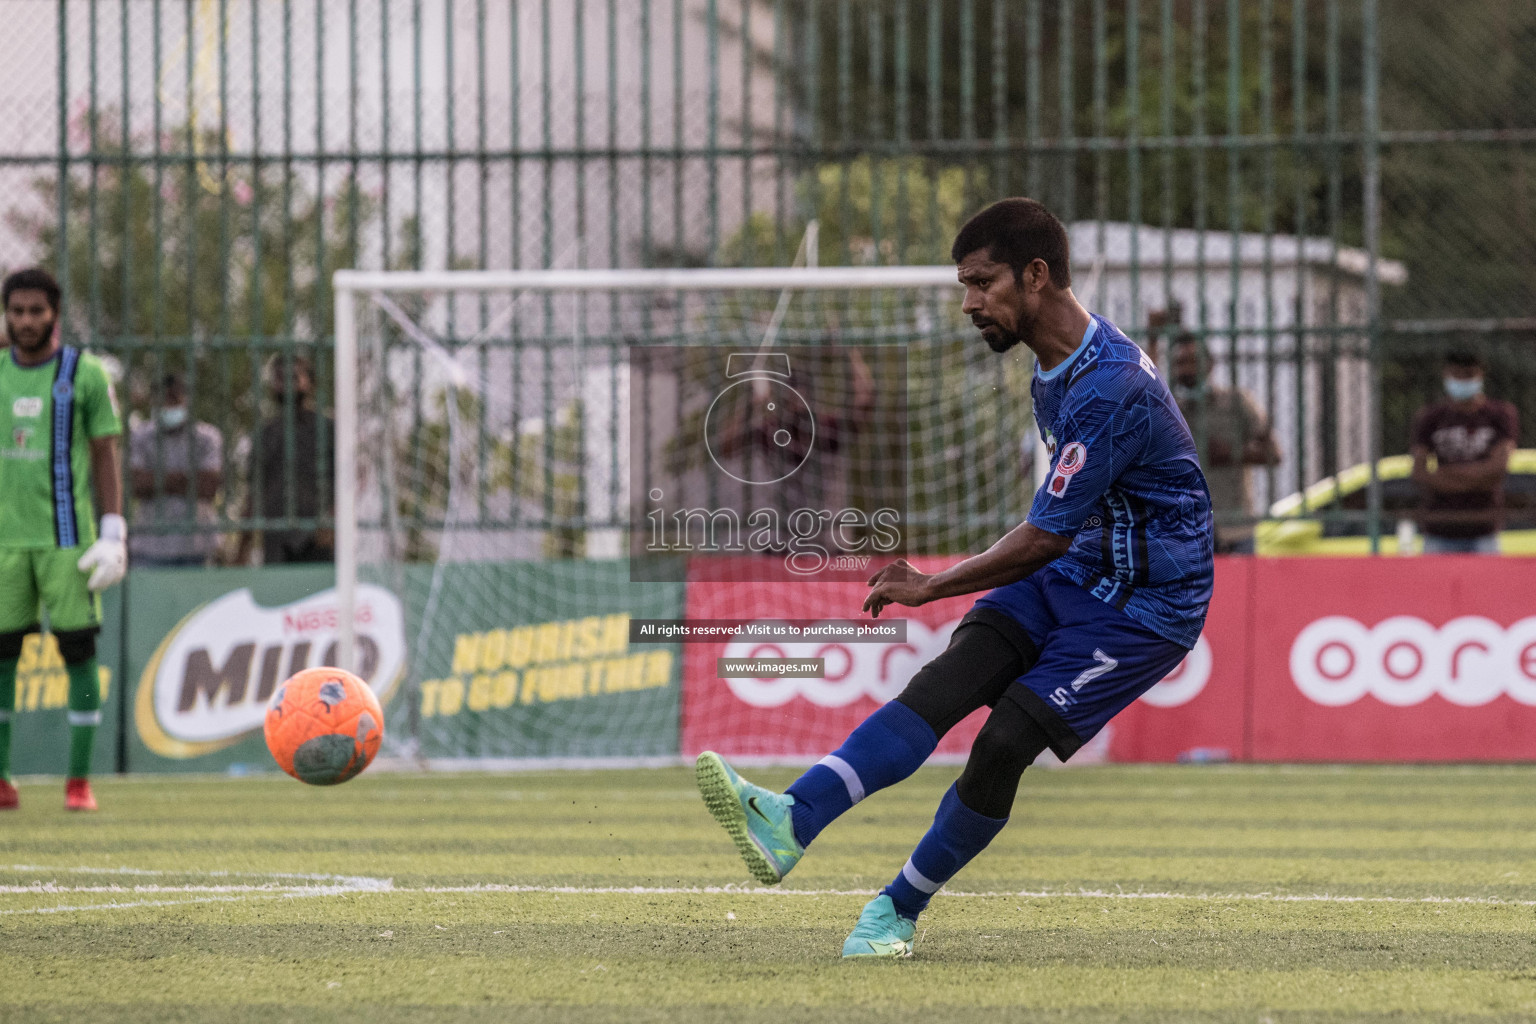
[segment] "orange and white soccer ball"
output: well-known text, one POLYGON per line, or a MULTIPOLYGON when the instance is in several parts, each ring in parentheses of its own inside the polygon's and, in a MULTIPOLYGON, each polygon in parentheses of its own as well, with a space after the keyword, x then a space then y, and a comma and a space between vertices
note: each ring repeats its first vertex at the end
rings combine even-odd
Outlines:
POLYGON ((382 708, 370 687, 360 677, 338 668, 320 667, 303 670, 281 684, 269 702, 264 724, 266 744, 281 769, 303 782, 316 785, 335 785, 349 780, 365 769, 379 751, 384 729, 382 708))

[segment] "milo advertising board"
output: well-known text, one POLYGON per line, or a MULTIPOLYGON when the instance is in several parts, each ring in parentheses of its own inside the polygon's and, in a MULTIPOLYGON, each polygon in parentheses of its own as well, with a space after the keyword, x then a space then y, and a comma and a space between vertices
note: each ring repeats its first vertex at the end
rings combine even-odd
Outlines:
MULTIPOLYGON (((408 566, 391 587, 361 583, 356 607, 357 671, 376 692, 386 712, 385 754, 427 757, 433 760, 674 755, 677 747, 680 658, 673 647, 628 644, 628 617, 681 614, 681 584, 631 584, 624 565, 573 561, 448 565, 434 580, 431 565, 408 566)), ((266 704, 282 680, 304 668, 335 663, 338 626, 333 569, 321 565, 219 570, 140 570, 131 574, 125 652, 130 771, 275 770, 261 733, 266 704)))
MULTIPOLYGON (((625 561, 562 561, 447 565, 436 586, 441 612, 427 628, 413 634, 412 719, 407 723, 419 754, 431 758, 517 759, 676 756, 678 748, 681 659, 677 645, 629 644, 629 617, 676 617, 682 613, 682 583, 631 582, 625 561)), ((406 577, 407 606, 427 607, 427 581, 406 577)))
MULTIPOLYGON (((333 570, 328 566, 186 572, 145 570, 132 575, 127 664, 132 690, 130 770, 224 770, 235 764, 266 770, 272 767, 261 732, 267 702, 280 682, 301 669, 335 663, 338 626, 333 570)), ((361 585, 355 610, 359 671, 386 707, 401 685, 407 664, 403 605, 397 596, 381 586, 361 585)))

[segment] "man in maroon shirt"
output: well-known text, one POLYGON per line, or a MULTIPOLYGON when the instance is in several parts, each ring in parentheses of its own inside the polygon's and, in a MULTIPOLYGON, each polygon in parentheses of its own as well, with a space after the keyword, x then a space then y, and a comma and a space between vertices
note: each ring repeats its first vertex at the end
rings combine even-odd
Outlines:
POLYGON ((1424 553, 1469 553, 1498 554, 1498 532, 1502 526, 1503 489, 1509 456, 1518 438, 1518 412, 1510 402, 1488 398, 1483 392, 1484 366, 1472 353, 1452 352, 1444 362, 1444 385, 1448 399, 1423 407, 1415 416, 1411 434, 1413 477, 1425 499, 1420 521, 1425 540, 1424 553), (1432 470, 1428 467, 1431 454, 1438 465, 1432 470))

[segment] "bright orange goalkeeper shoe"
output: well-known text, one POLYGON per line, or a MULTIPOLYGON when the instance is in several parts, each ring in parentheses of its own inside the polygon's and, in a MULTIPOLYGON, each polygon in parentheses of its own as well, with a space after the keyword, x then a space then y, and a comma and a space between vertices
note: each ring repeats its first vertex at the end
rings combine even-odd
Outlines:
POLYGON ((96 811, 98 807, 91 790, 89 780, 85 778, 69 778, 66 784, 66 799, 65 806, 67 810, 84 811, 96 811))
POLYGON ((19 793, 13 784, 7 779, 0 778, 0 810, 10 810, 19 808, 19 793))

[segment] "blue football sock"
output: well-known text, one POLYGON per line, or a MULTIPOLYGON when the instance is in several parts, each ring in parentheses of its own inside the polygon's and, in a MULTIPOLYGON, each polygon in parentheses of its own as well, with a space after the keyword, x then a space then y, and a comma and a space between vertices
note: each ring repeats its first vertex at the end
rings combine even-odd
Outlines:
POLYGON ((932 727, 912 709, 893 699, 872 714, 849 735, 842 745, 803 774, 786 791, 796 799, 792 809, 794 832, 802 846, 807 846, 832 821, 864 797, 908 777, 926 760, 938 743, 932 727))
POLYGON ((898 913, 913 920, 926 908, 933 895, 971 860, 981 852, 1006 824, 1008 819, 987 818, 961 803, 955 787, 951 786, 942 800, 933 824, 896 878, 881 891, 890 896, 898 913))

